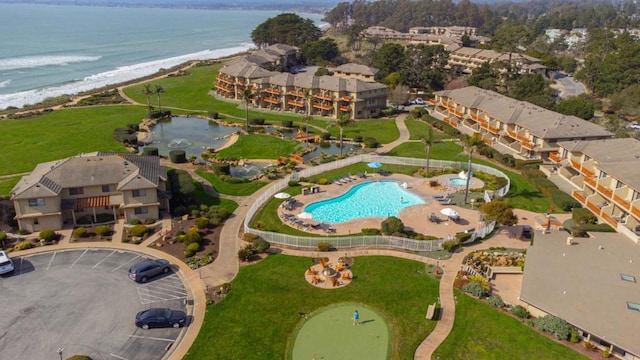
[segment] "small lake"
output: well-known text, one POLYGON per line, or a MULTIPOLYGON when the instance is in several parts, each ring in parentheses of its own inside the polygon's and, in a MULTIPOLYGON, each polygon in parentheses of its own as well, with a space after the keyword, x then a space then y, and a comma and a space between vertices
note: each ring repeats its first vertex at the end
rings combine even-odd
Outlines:
MULTIPOLYGON (((313 151, 304 155, 303 158, 305 161, 309 161, 323 153, 323 152, 329 155, 336 155, 340 154, 340 144, 336 142, 325 142, 316 144, 316 149, 313 151)), ((346 153, 361 150, 361 146, 355 144, 343 143, 343 153, 346 153)))
POLYGON ((204 119, 193 117, 173 117, 169 120, 159 121, 155 126, 151 127, 148 136, 146 146, 157 147, 160 155, 168 156, 170 151, 180 149, 185 151, 187 156, 197 156, 201 161, 200 154, 208 147, 219 148, 225 144, 228 136, 242 129, 236 126, 224 126, 204 119))

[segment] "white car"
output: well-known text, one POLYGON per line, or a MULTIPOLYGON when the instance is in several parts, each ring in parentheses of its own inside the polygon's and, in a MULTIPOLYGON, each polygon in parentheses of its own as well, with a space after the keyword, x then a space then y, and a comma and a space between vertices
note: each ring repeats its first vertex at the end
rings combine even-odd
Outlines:
POLYGON ((0 251, 0 274, 3 274, 11 272, 14 270, 14 266, 12 261, 5 251, 0 251))
POLYGON ((636 123, 632 123, 634 124, 630 124, 629 127, 635 130, 640 130, 640 124, 636 123))
POLYGON ((422 105, 426 104, 425 103, 425 101, 421 98, 416 98, 415 100, 415 104, 422 105))

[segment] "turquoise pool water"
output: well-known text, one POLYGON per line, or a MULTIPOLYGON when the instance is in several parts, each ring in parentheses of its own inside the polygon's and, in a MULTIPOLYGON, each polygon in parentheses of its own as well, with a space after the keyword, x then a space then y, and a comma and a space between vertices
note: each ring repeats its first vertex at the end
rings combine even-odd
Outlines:
POLYGON ((348 192, 338 197, 313 203, 306 206, 304 211, 312 214, 314 220, 322 222, 335 223, 340 223, 359 218, 372 217, 382 217, 397 216, 400 211, 406 207, 425 203, 423 199, 416 195, 403 189, 398 183, 390 181, 383 181, 379 182, 371 182, 359 184, 350 189, 348 192))
POLYGON ((467 182, 467 180, 466 179, 456 178, 450 178, 449 181, 452 185, 459 186, 466 186, 467 182))

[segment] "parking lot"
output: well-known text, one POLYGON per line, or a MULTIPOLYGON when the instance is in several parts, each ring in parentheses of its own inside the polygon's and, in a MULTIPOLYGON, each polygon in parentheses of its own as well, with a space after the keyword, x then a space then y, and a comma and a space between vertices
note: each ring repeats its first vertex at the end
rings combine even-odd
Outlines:
POLYGON ((13 257, 15 272, 0 277, 0 298, 3 302, 0 311, 0 359, 51 359, 66 358, 76 354, 88 355, 94 359, 161 359, 174 344, 184 330, 175 328, 143 330, 136 327, 134 321, 137 312, 153 307, 165 307, 185 311, 186 288, 177 273, 171 272, 140 285, 127 278, 129 266, 143 259, 142 255, 126 251, 98 249, 84 249, 42 253, 23 257, 13 257), (62 349, 62 355, 58 355, 58 349, 62 349))

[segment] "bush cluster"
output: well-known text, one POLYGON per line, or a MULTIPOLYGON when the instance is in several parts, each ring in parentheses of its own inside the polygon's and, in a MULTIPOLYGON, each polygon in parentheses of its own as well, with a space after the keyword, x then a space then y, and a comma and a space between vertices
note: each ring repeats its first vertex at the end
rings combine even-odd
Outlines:
POLYGON ((288 128, 294 127, 293 126, 293 121, 291 120, 282 120, 282 122, 281 123, 283 127, 288 128))
POLYGON ((186 163, 187 161, 186 156, 186 152, 183 150, 171 150, 169 154, 170 161, 173 163, 186 163))
POLYGON ((444 132, 444 133, 456 138, 460 136, 460 132, 457 129, 450 125, 434 118, 428 114, 428 112, 425 108, 421 108, 421 118, 433 127, 444 132))
POLYGON ((136 146, 138 142, 137 135, 135 134, 139 129, 138 124, 128 124, 126 128, 117 128, 113 130, 113 136, 115 140, 129 146, 136 146))
POLYGON ((209 117, 213 119, 219 119, 219 114, 218 112, 210 111, 209 110, 208 115, 209 117))
POLYGON ((500 309, 505 307, 505 304, 502 298, 498 295, 493 295, 488 298, 488 300, 489 304, 496 308, 500 309))
POLYGON ((252 125, 264 125, 265 123, 265 119, 263 118, 253 118, 249 120, 249 124, 252 125))
POLYGON ((52 241, 56 239, 57 238, 57 234, 52 230, 44 230, 39 233, 39 239, 46 241, 52 241))
POLYGON ((380 231, 379 229, 371 228, 362 228, 361 231, 363 235, 367 236, 380 235, 380 231))
POLYGON ((259 253, 263 253, 267 251, 270 247, 270 243, 267 241, 261 238, 256 238, 252 243, 252 247, 259 253))
POLYGON ((107 225, 100 225, 95 228, 95 230, 96 234, 100 236, 107 236, 111 234, 111 231, 109 226, 107 225))
POLYGON ((75 229, 74 228, 73 234, 74 232, 74 235, 80 238, 84 238, 90 235, 87 229, 83 227, 79 227, 75 229))
POLYGON ((522 174, 529 183, 546 198, 548 199, 558 207, 568 212, 574 208, 580 208, 581 204, 576 200, 561 190, 552 182, 548 179, 542 171, 532 166, 528 166, 522 169, 522 174))
POLYGON ((511 307, 510 312, 517 317, 521 319, 527 319, 529 316, 529 312, 524 307, 520 305, 516 305, 516 306, 511 307))
POLYGON ((328 252, 331 248, 331 244, 327 242, 323 241, 317 243, 317 247, 319 251, 324 252, 328 252))
POLYGON ((194 256, 196 252, 200 250, 200 244, 196 242, 194 242, 187 245, 185 251, 185 257, 189 258, 190 257, 194 256))
POLYGON ((568 339, 572 329, 571 327, 565 320, 555 316, 547 315, 548 316, 539 317, 533 320, 533 326, 543 331, 554 334, 558 339, 564 340, 568 339))
POLYGON ((159 151, 157 147, 153 147, 145 146, 143 149, 142 155, 157 156, 159 156, 159 151))
POLYGON ((596 224, 597 222, 597 217, 589 210, 585 208, 575 208, 572 212, 572 217, 576 224, 580 225, 587 224, 596 224))
POLYGON ((191 244, 194 243, 200 244, 202 242, 202 238, 197 227, 193 227, 189 229, 188 229, 184 235, 182 236, 180 240, 184 242, 187 247, 191 244))
POLYGON ((148 234, 151 230, 151 229, 146 226, 141 224, 137 224, 130 228, 129 228, 128 232, 130 236, 137 237, 143 237, 148 234))
POLYGON ((371 137, 367 137, 364 141, 364 144, 366 148, 376 148, 379 146, 379 142, 375 138, 371 137))
POLYGON ((389 235, 389 234, 402 233, 404 232, 404 225, 402 221, 398 218, 393 216, 384 220, 381 224, 381 229, 382 233, 389 235))
POLYGON ((463 286, 462 290, 467 293, 477 298, 482 298, 486 293, 484 288, 480 282, 476 281, 471 281, 469 282, 463 286))
POLYGON ((582 225, 576 225, 570 229, 572 236, 577 237, 588 237, 587 232, 616 232, 616 230, 607 224, 586 224, 582 225))
POLYGON ((14 246, 14 250, 25 250, 34 247, 33 243, 32 243, 28 241, 24 241, 19 243, 14 246))

